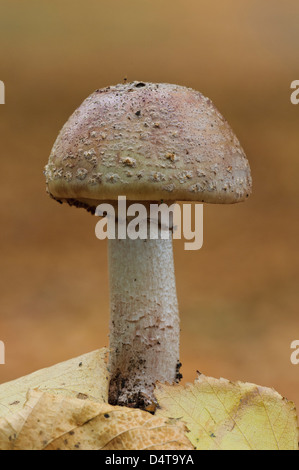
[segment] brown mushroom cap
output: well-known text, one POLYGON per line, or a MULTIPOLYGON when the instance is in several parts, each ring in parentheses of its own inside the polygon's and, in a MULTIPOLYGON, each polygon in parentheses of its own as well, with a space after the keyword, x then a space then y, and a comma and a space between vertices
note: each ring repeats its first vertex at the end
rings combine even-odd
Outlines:
POLYGON ((48 191, 54 199, 89 208, 95 208, 101 200, 115 200, 120 195, 126 196, 128 200, 153 201, 197 201, 211 203, 236 203, 244 200, 251 193, 251 179, 249 163, 239 142, 227 122, 218 111, 210 100, 197 91, 177 85, 134 82, 127 84, 121 84, 96 91, 85 100, 69 119, 61 131, 54 145, 45 171, 48 191))

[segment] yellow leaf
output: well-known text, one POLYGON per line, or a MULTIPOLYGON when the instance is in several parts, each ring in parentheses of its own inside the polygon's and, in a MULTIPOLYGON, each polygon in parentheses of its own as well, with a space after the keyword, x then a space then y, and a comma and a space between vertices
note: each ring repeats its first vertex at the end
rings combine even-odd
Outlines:
POLYGON ((103 349, 92 352, 55 365, 49 368, 43 369, 26 376, 10 382, 0 385, 0 418, 10 413, 14 413, 22 409, 25 402, 28 390, 37 388, 42 391, 47 391, 53 394, 61 394, 74 397, 92 399, 99 402, 108 402, 108 382, 109 378, 105 361, 107 351, 104 347, 103 349))
POLYGON ((0 419, 0 450, 128 450, 173 449, 189 450, 194 449, 185 435, 187 429, 183 423, 170 420, 166 418, 153 416, 142 410, 114 406, 58 395, 53 395, 34 390, 29 393, 28 400, 23 409, 16 413, 0 419))
POLYGON ((248 383, 232 383, 224 379, 215 379, 200 375, 195 382, 184 387, 179 385, 174 386, 159 384, 155 394, 161 408, 157 411, 156 415, 165 417, 180 418, 185 422, 190 432, 188 436, 190 440, 198 450, 298 450, 298 434, 296 410, 294 404, 284 399, 274 390, 248 383))

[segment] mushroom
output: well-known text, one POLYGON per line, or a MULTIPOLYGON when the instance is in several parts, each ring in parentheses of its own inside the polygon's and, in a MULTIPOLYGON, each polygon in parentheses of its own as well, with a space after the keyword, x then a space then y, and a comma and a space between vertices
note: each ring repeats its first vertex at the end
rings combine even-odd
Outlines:
MULTIPOLYGON (((45 170, 48 194, 57 201, 84 208, 93 213, 102 201, 116 203, 118 196, 126 196, 128 202, 138 201, 147 204, 163 201, 168 204, 178 201, 194 201, 223 204, 244 201, 251 193, 251 178, 249 164, 241 146, 228 124, 209 99, 197 91, 177 85, 134 82, 109 87, 96 91, 84 101, 65 124, 55 143, 45 170)), ((111 375, 109 398, 110 403, 142 408, 150 410, 154 400, 154 385, 157 381, 173 383, 180 380, 179 342, 180 331, 173 258, 172 237, 168 239, 148 240, 117 239, 108 241, 111 312, 110 327, 110 348, 109 367, 111 375)))

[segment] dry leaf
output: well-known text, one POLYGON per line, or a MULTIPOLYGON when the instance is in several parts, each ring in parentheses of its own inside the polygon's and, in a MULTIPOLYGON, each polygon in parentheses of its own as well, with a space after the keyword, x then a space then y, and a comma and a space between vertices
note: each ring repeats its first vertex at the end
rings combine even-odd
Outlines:
POLYGON ((29 375, 7 383, 0 385, 0 418, 10 413, 14 413, 22 409, 29 389, 37 388, 42 391, 47 391, 53 394, 61 394, 81 398, 88 398, 100 402, 108 402, 108 375, 105 360, 107 350, 104 348, 67 361, 45 369, 40 370, 29 375))
POLYGON ((202 450, 298 450, 298 434, 296 410, 294 404, 284 399, 274 390, 247 383, 232 383, 224 379, 219 380, 201 375, 194 383, 185 386, 158 385, 155 395, 161 408, 156 415, 165 417, 180 418, 185 422, 190 432, 187 436, 197 449, 202 450))
POLYGON ((29 393, 28 400, 22 410, 14 414, 0 419, 0 450, 124 450, 172 449, 190 450, 194 448, 185 436, 186 428, 184 424, 167 418, 153 416, 146 412, 140 410, 97 403, 93 401, 53 395, 34 390, 29 393))
POLYGON ((186 429, 179 419, 183 420, 189 429, 188 438, 199 449, 297 449, 298 435, 295 406, 273 390, 246 383, 232 383, 223 379, 218 380, 202 376, 197 379, 193 385, 181 386, 159 385, 155 394, 161 407, 154 416, 139 410, 108 405, 108 374, 105 360, 106 350, 102 349, 40 371, 9 383, 0 386, 0 450, 32 449, 94 449, 118 450, 159 449, 169 450, 184 449, 193 449, 185 435, 186 429))

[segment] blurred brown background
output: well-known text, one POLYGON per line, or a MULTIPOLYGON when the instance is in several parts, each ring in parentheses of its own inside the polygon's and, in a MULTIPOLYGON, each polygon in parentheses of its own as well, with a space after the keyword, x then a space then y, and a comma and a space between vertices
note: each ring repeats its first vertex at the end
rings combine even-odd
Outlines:
POLYGON ((0 0, 0 78, 6 84, 6 104, 0 107, 1 272, 0 339, 6 343, 6 366, 0 366, 0 383, 108 344, 109 304, 106 243, 96 239, 94 232, 96 220, 84 211, 58 205, 47 197, 42 171, 57 133, 70 114, 94 89, 121 82, 125 76, 130 80, 177 83, 195 88, 211 98, 233 127, 245 149, 251 164, 254 181, 254 194, 246 203, 233 206, 205 206, 204 247, 198 252, 185 252, 181 242, 175 242, 176 275, 182 323, 182 356, 184 381, 194 380, 196 368, 205 374, 249 381, 272 387, 299 404, 299 367, 290 363, 290 343, 299 337, 298 313, 299 295, 298 217, 299 175, 298 137, 299 107, 290 103, 290 83, 299 77, 299 1, 257 0, 126 0, 88 0, 80 1, 0 0))

